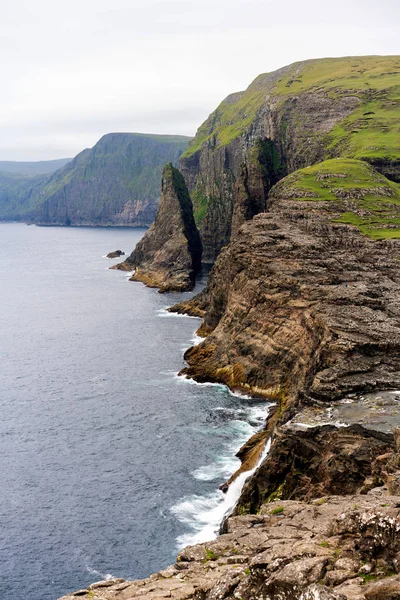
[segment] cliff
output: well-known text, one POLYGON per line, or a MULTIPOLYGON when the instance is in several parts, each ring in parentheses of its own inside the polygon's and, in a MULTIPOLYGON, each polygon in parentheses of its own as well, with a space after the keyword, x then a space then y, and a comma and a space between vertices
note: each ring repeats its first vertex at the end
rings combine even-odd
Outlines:
POLYGON ((398 392, 388 404, 381 399, 385 417, 377 422, 381 432, 357 424, 372 407, 356 397, 364 393, 400 389, 400 161, 398 144, 400 63, 399 57, 361 57, 302 62, 257 78, 246 92, 230 95, 207 120, 179 162, 193 200, 196 222, 200 225, 206 260, 215 262, 204 292, 170 309, 203 317, 199 333, 206 339, 185 353, 187 366, 182 373, 201 382, 217 382, 249 394, 275 401, 276 407, 264 431, 253 437, 238 453, 243 465, 257 463, 268 436, 271 444, 266 458, 247 481, 233 515, 224 520, 217 540, 184 549, 174 565, 141 581, 104 581, 76 593, 76 597, 104 599, 163 598, 205 600, 255 600, 398 600, 400 596, 400 565, 398 545, 400 526, 400 430, 390 432, 393 420, 399 417, 398 392), (340 427, 331 416, 342 401, 354 403, 354 418, 340 427), (304 422, 305 411, 327 414, 328 425, 304 422))
POLYGON ((27 215, 31 213, 36 204, 39 191, 48 178, 49 174, 65 166, 72 159, 60 159, 51 161, 26 162, 8 161, 0 161, 0 221, 23 219, 27 215))
POLYGON ((160 292, 189 290, 193 288, 196 274, 201 268, 201 255, 202 249, 199 233, 195 224, 191 199, 182 176, 178 170, 170 163, 163 168, 160 201, 154 222, 131 254, 124 263, 112 267, 124 270, 135 270, 130 280, 143 282, 150 287, 158 287, 160 292))
POLYGON ((157 207, 159 195, 159 183, 163 165, 169 161, 176 162, 188 143, 190 138, 182 136, 166 136, 124 133, 115 133, 104 135, 92 149, 83 151, 67 166, 53 175, 41 192, 41 201, 34 220, 40 224, 101 225, 125 225, 146 226, 152 223, 157 207))
POLYGON ((212 271, 205 292, 193 301, 194 305, 202 304, 204 320, 200 333, 208 336, 200 345, 188 350, 185 357, 189 367, 183 371, 199 381, 213 381, 278 399, 283 407, 313 398, 331 400, 352 392, 400 387, 399 260, 400 236, 400 186, 384 177, 363 161, 333 159, 289 176, 271 190, 269 210, 243 225, 237 236, 221 253, 212 271))
POLYGON ((283 176, 304 167, 334 157, 354 158, 368 161, 389 178, 399 181, 400 152, 398 143, 399 111, 400 57, 376 57, 371 56, 323 59, 298 62, 274 72, 258 76, 245 91, 227 97, 198 129, 196 136, 182 156, 179 165, 192 197, 196 221, 201 233, 204 251, 203 260, 213 262, 222 248, 237 230, 236 211, 240 214, 239 222, 263 210, 263 202, 259 202, 259 190, 264 189, 264 207, 269 189, 283 176), (258 143, 259 147, 257 161, 251 154, 258 143), (247 198, 251 208, 243 208, 247 198))
MULTIPOLYGON (((187 146, 190 138, 182 136, 154 135, 131 133, 114 133, 103 136, 93 148, 82 151, 72 161, 52 174, 30 182, 26 178, 22 187, 18 188, 17 201, 13 200, 15 196, 4 193, 3 200, 7 218, 19 218, 40 224, 67 225, 115 225, 148 226, 154 219, 159 197, 159 183, 163 166, 167 161, 177 162, 179 157, 187 146)), ((0 179, 0 200, 1 198, 1 177, 0 179)), ((7 189, 11 189, 9 181, 7 189)))

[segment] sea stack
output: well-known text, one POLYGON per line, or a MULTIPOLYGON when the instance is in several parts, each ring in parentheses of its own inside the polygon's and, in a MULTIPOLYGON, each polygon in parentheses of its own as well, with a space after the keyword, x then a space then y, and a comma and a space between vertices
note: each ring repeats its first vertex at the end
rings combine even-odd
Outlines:
POLYGON ((175 291, 187 291, 193 289, 196 274, 201 268, 202 246, 199 233, 194 220, 192 202, 182 174, 169 162, 163 169, 160 200, 155 220, 135 249, 125 262, 115 267, 124 270, 135 270, 131 280, 141 281, 150 287, 158 287, 160 292, 175 291))

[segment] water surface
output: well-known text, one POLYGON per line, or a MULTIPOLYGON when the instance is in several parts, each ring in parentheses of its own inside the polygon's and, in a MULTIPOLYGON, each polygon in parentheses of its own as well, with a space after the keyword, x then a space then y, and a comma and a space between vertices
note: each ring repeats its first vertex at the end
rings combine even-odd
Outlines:
POLYGON ((1 483, 0 490, 0 599, 5 600, 51 600, 110 575, 127 578, 144 577, 173 562, 178 545, 212 534, 216 508, 220 511, 224 498, 217 488, 238 464, 233 455, 240 444, 262 423, 266 407, 233 396, 222 386, 197 386, 175 376, 183 365, 183 350, 191 344, 199 319, 166 315, 165 308, 183 297, 176 294, 161 295, 139 283, 128 282, 126 273, 107 269, 113 262, 103 256, 116 248, 130 252, 145 230, 102 228, 44 228, 15 224, 0 224, 0 351, 1 355, 0 428, 1 483))

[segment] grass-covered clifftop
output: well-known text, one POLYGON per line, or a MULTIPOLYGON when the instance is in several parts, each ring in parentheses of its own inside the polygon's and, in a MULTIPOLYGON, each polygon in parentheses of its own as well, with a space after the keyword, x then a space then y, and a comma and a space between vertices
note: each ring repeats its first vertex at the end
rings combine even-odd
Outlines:
POLYGON ((271 73, 259 75, 245 91, 233 94, 224 100, 200 127, 180 161, 180 166, 192 196, 197 224, 201 229, 205 259, 213 262, 221 249, 230 239, 232 232, 232 220, 237 202, 238 181, 244 168, 248 175, 245 185, 251 188, 258 185, 251 177, 262 171, 264 165, 253 165, 249 150, 260 140, 270 142, 271 154, 267 162, 279 165, 275 173, 271 173, 269 179, 271 183, 296 170, 334 158, 358 159, 368 162, 389 179, 400 183, 400 56, 366 56, 318 59, 297 62, 271 73))
POLYGON ((358 158, 373 157, 398 158, 400 154, 399 128, 400 124, 400 56, 367 56, 365 57, 353 57, 318 59, 298 62, 274 72, 260 75, 255 79, 245 91, 227 97, 199 128, 196 135, 182 157, 189 157, 199 150, 205 142, 214 139, 216 147, 225 146, 248 129, 259 112, 267 104, 282 108, 286 101, 307 93, 322 92, 334 100, 351 95, 359 99, 359 104, 349 117, 339 124, 331 131, 327 145, 327 150, 344 152, 346 156, 358 158))
POLYGON ((393 238, 400 238, 400 185, 388 179, 367 163, 363 161, 351 159, 332 159, 297 171, 289 175, 278 183, 272 190, 270 195, 271 200, 275 197, 314 202, 324 201, 328 203, 326 209, 330 209, 329 204, 333 204, 335 209, 343 213, 336 221, 356 225, 362 233, 374 239, 393 238))

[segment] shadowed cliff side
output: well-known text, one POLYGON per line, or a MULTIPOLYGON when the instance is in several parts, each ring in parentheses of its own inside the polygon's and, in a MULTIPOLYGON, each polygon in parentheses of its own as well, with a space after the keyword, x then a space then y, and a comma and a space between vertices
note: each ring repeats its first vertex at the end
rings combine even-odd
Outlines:
POLYGON ((154 222, 145 235, 125 262, 112 267, 123 270, 136 270, 130 280, 141 281, 150 287, 158 287, 160 292, 173 291, 185 291, 193 288, 196 274, 201 268, 201 258, 202 248, 199 233, 195 224, 191 199, 182 176, 178 170, 170 163, 164 167, 162 176, 161 193, 159 206, 154 222))

